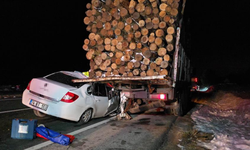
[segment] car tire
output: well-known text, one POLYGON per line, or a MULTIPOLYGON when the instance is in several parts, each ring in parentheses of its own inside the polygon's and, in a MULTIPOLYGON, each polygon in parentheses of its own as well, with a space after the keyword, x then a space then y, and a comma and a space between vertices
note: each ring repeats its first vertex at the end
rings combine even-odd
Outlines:
POLYGON ((46 116, 47 115, 39 111, 34 109, 33 111, 34 113, 37 117, 41 117, 42 118, 46 116))
POLYGON ((90 121, 92 117, 92 111, 94 110, 90 109, 87 109, 81 116, 79 121, 78 121, 77 125, 81 125, 86 123, 90 121))

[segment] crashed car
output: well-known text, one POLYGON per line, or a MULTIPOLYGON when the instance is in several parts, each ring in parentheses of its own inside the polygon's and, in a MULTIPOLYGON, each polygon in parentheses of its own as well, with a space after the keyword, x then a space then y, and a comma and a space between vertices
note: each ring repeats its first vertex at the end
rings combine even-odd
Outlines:
POLYGON ((118 111, 119 107, 119 94, 108 96, 110 91, 114 92, 110 84, 98 83, 73 83, 71 79, 78 79, 87 78, 82 73, 78 72, 63 71, 59 71, 51 74, 44 77, 32 79, 23 93, 22 98, 22 103, 27 106, 35 110, 34 111, 35 115, 42 117, 46 115, 46 114, 60 118, 77 122, 80 124, 86 123, 92 118, 104 117, 114 112, 118 111))

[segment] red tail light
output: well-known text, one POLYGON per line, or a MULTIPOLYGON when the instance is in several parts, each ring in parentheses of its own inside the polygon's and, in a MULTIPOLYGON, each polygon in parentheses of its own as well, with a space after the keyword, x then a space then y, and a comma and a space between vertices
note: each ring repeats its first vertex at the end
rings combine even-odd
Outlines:
POLYGON ((198 78, 196 77, 192 78, 191 79, 192 82, 198 83, 198 78))
POLYGON ((68 92, 63 96, 64 97, 60 100, 67 103, 71 103, 75 101, 79 96, 73 93, 69 92, 68 92))
POLYGON ((31 80, 26 88, 28 90, 30 90, 30 85, 32 80, 31 80))
POLYGON ((166 94, 160 94, 158 98, 161 100, 165 100, 166 98, 166 94))
POLYGON ((162 93, 163 94, 151 94, 149 95, 149 99, 158 100, 167 100, 167 95, 162 93))

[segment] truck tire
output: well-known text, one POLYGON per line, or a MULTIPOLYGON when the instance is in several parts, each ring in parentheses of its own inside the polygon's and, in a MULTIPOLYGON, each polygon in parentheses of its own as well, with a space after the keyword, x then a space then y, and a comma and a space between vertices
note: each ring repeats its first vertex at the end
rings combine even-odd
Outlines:
POLYGON ((178 98, 178 116, 182 116, 186 115, 189 110, 190 100, 188 88, 187 89, 183 89, 179 91, 178 98))

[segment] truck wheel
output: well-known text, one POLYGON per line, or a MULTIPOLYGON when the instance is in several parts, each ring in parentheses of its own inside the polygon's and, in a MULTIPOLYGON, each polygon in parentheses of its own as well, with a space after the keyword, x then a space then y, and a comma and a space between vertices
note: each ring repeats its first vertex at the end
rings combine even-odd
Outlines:
POLYGON ((81 125, 86 123, 89 122, 89 121, 92 117, 92 109, 87 109, 82 115, 80 118, 80 119, 77 123, 77 125, 81 125))
POLYGON ((180 90, 178 97, 178 106, 179 104, 178 109, 178 116, 183 116, 188 112, 189 108, 190 99, 189 98, 189 93, 188 89, 184 89, 180 90))
POLYGON ((34 113, 37 117, 41 117, 42 118, 46 116, 47 115, 39 111, 34 109, 33 111, 34 113))

